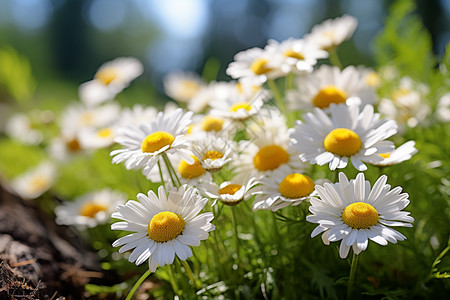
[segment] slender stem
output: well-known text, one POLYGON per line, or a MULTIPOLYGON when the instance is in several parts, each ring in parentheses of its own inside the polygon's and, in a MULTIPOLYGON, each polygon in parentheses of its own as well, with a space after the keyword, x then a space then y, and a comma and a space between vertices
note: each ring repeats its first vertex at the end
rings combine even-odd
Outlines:
POLYGON ((332 65, 339 67, 340 70, 341 68, 341 71, 343 67, 341 62, 337 54, 337 52, 336 48, 334 48, 329 51, 329 59, 332 65))
POLYGON ((166 188, 165 182, 164 180, 162 171, 162 167, 159 159, 157 163, 158 165, 159 171, 161 182, 164 188, 165 190, 166 188))
POLYGON ((347 299, 352 299, 352 295, 355 283, 355 278, 358 261, 358 255, 357 255, 353 252, 351 267, 350 272, 349 280, 347 290, 347 299))
POLYGON ((272 79, 268 79, 268 82, 267 80, 270 89, 272 90, 274 98, 276 102, 279 107, 280 111, 284 112, 285 114, 286 110, 284 102, 281 94, 274 80, 272 79))
POLYGON ((200 289, 200 286, 198 286, 197 281, 196 281, 193 273, 189 265, 186 260, 181 260, 182 265, 183 265, 186 270, 187 274, 189 278, 193 283, 195 287, 197 290, 200 289))
POLYGON ((236 241, 236 253, 239 257, 239 250, 240 242, 238 234, 237 221, 236 213, 235 212, 235 208, 237 207, 231 206, 230 207, 232 215, 232 220, 234 229, 234 233, 236 241))
POLYGON ((179 290, 178 285, 174 276, 172 267, 173 268, 172 264, 169 264, 168 267, 169 274, 172 287, 176 295, 179 295, 179 290))
POLYGON ((163 153, 162 156, 169 172, 169 175, 171 179, 174 186, 178 188, 181 186, 181 183, 170 161, 166 153, 163 153))
POLYGON ((132 299, 133 296, 136 291, 143 282, 151 273, 150 269, 148 269, 138 280, 134 285, 130 291, 131 292, 127 295, 126 300, 128 300, 132 299))

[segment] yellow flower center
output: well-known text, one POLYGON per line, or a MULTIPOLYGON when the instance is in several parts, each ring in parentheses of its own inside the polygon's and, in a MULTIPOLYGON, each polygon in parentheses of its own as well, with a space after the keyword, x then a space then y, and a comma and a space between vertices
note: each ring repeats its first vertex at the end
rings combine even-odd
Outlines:
POLYGON ((104 68, 98 71, 95 75, 95 79, 101 82, 105 85, 109 85, 111 82, 117 78, 119 74, 116 68, 111 67, 109 68, 104 68))
POLYGON ((348 97, 347 93, 344 90, 340 89, 333 85, 329 85, 322 88, 316 95, 313 100, 313 104, 317 107, 322 109, 330 106, 331 103, 339 104, 340 103, 344 103, 348 97))
POLYGON ((299 52, 297 52, 292 49, 285 51, 284 54, 286 57, 294 58, 300 60, 304 60, 305 58, 303 54, 299 52))
POLYGON ((253 160, 254 165, 258 170, 263 171, 273 170, 278 168, 281 165, 289 161, 289 156, 285 149, 277 145, 269 145, 261 148, 255 156, 253 160))
POLYGON ((66 142, 66 147, 67 147, 69 151, 74 152, 80 151, 81 150, 81 146, 79 142, 76 138, 75 138, 66 142))
POLYGON ((190 156, 194 159, 194 164, 191 165, 186 162, 187 161, 181 160, 178 166, 178 171, 181 175, 183 178, 190 179, 198 177, 204 174, 205 173, 205 169, 203 169, 200 162, 198 158, 194 156, 190 156))
POLYGON ((97 132, 97 135, 102 138, 106 138, 112 135, 112 130, 109 128, 103 128, 101 129, 97 132))
POLYGON ((83 216, 91 218, 95 218, 96 214, 102 211, 106 211, 107 207, 103 205, 101 205, 91 202, 87 202, 81 206, 79 213, 82 217, 83 216))
POLYGON ((381 153, 379 154, 382 158, 386 158, 385 159, 390 157, 390 153, 381 153))
POLYGON ((44 177, 35 177, 30 181, 31 190, 36 191, 40 191, 44 189, 49 185, 49 181, 44 177))
POLYGON ((240 109, 244 109, 248 111, 250 111, 252 107, 248 102, 240 102, 231 106, 230 111, 231 112, 236 112, 240 109))
POLYGON ((256 75, 260 75, 265 74, 273 70, 272 68, 269 68, 266 66, 268 62, 268 59, 258 58, 254 60, 250 66, 250 68, 256 75))
POLYGON ((220 189, 219 190, 219 194, 226 194, 233 195, 239 190, 242 188, 242 185, 236 184, 230 184, 220 189))
POLYGON ((168 145, 170 146, 173 142, 175 138, 174 137, 174 136, 167 132, 162 131, 158 131, 148 135, 144 140, 141 145, 141 148, 143 152, 150 153, 157 151, 164 147, 168 145))
POLYGON ((343 210, 342 214, 342 218, 344 223, 355 229, 364 229, 369 228, 378 223, 379 217, 377 210, 371 205, 363 202, 357 202, 349 205, 343 210))
POLYGON ((368 86, 375 87, 379 85, 380 83, 380 79, 379 75, 375 72, 371 72, 366 76, 365 81, 368 86))
POLYGON ((201 126, 202 130, 207 132, 214 131, 218 131, 222 130, 223 124, 224 124, 224 120, 222 119, 209 116, 205 116, 207 117, 203 118, 201 126))
POLYGON ((392 92, 392 98, 393 100, 397 100, 402 97, 409 95, 411 92, 412 91, 406 88, 401 88, 392 92))
POLYGON ((203 158, 203 160, 210 159, 214 161, 214 160, 222 158, 224 155, 221 153, 217 151, 213 150, 206 152, 203 158))
POLYGON ((181 89, 180 93, 181 92, 185 98, 189 99, 195 96, 201 88, 200 84, 198 82, 191 80, 184 80, 180 85, 181 89))
POLYGON ((358 152, 361 148, 362 144, 360 139, 358 135, 350 129, 342 128, 337 128, 332 131, 325 137, 324 142, 324 148, 328 151, 332 153, 336 154, 340 156, 349 156, 353 155, 358 152))
POLYGON ((313 180, 309 177, 298 173, 294 173, 286 176, 279 185, 278 190, 283 197, 295 199, 303 197, 310 195, 314 190, 314 184, 313 180))
POLYGON ((181 234, 186 224, 183 218, 179 215, 170 211, 165 211, 157 214, 153 217, 148 225, 147 231, 150 238, 155 241, 163 243, 174 239, 181 234))

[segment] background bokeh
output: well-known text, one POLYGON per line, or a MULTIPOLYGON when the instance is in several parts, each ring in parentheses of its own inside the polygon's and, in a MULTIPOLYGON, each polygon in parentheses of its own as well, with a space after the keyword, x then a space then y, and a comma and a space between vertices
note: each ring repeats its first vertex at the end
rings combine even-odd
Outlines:
MULTIPOLYGON (((30 60, 33 74, 42 90, 49 89, 64 82, 66 86, 72 87, 72 97, 76 97, 76 86, 90 79, 101 64, 118 56, 135 56, 145 64, 145 74, 134 83, 149 96, 162 97, 162 77, 172 70, 188 70, 202 73, 206 64, 211 75, 220 80, 228 80, 224 70, 237 52, 252 47, 263 47, 269 38, 281 40, 291 37, 301 38, 314 25, 328 18, 340 16, 345 13, 355 16, 360 23, 351 41, 344 44, 340 49, 340 56, 344 63, 373 65, 371 50, 373 39, 382 28, 388 8, 393 1, 366 0, 163 0, 0 0, 0 48, 10 46, 30 60)), ((450 37, 450 0, 416 0, 417 12, 432 35, 434 54, 441 56, 450 37)))

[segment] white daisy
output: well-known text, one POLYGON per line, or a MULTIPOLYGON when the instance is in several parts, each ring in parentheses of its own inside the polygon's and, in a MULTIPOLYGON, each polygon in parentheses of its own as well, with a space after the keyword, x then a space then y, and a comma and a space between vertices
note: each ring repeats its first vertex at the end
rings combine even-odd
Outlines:
POLYGON ((439 120, 446 123, 450 121, 450 92, 447 92, 439 99, 438 104, 436 108, 436 115, 439 120))
POLYGON ((104 224, 108 222, 117 205, 125 203, 127 199, 126 195, 118 191, 114 191, 107 188, 97 191, 87 193, 71 201, 67 201, 55 208, 56 222, 61 225, 73 225, 83 229, 87 227, 95 227, 100 224, 104 224))
POLYGON ((252 98, 243 99, 241 98, 228 98, 223 101, 214 101, 210 104, 211 108, 210 115, 215 116, 226 118, 233 120, 240 121, 244 121, 257 114, 266 101, 270 98, 270 93, 266 90, 261 90, 252 98))
POLYGON ((400 129, 403 130, 407 127, 414 127, 422 122, 426 121, 427 117, 431 113, 431 109, 428 104, 424 101, 429 90, 426 85, 417 83, 408 77, 402 77, 399 84, 398 88, 394 90, 389 98, 382 98, 378 106, 380 113, 396 121, 400 125, 400 129))
POLYGON ((265 49, 272 53, 279 53, 284 57, 280 67, 283 72, 288 73, 292 72, 297 73, 312 72, 314 67, 317 63, 317 59, 328 58, 328 52, 315 47, 302 39, 288 38, 290 39, 285 40, 280 43, 274 40, 269 40, 265 49))
POLYGON ((55 181, 57 176, 57 170, 55 166, 48 161, 43 161, 39 165, 28 170, 23 174, 15 178, 11 182, 11 186, 14 192, 24 199, 36 199, 48 190, 49 190, 55 181))
POLYGON ((47 150, 51 157, 58 161, 62 162, 66 162, 71 158, 78 155, 86 152, 86 149, 82 143, 80 137, 80 131, 74 126, 71 128, 62 128, 60 134, 51 141, 47 149, 47 150))
POLYGON ((164 90, 167 95, 174 100, 178 102, 183 103, 190 102, 203 87, 205 84, 198 74, 193 72, 188 72, 176 71, 169 74, 165 76, 163 80, 164 90))
POLYGON ((348 106, 344 104, 337 105, 331 104, 329 110, 332 116, 328 116, 323 110, 316 108, 312 113, 308 113, 303 115, 304 122, 298 120, 292 135, 292 146, 301 154, 300 157, 303 161, 307 161, 311 164, 323 165, 329 163, 330 170, 347 167, 349 158, 356 170, 363 171, 368 167, 362 162, 367 162, 372 163, 381 161, 384 159, 378 154, 392 151, 394 147, 392 142, 385 140, 397 132, 397 126, 394 121, 385 119, 380 119, 378 114, 374 113, 374 109, 372 105, 366 105, 360 113, 359 106, 355 105, 348 106))
POLYGON ((412 141, 408 141, 391 152, 378 154, 384 159, 382 161, 378 162, 374 162, 373 164, 377 166, 388 166, 397 164, 407 160, 411 159, 412 155, 413 155, 419 151, 414 147, 416 142, 412 141))
POLYGON ((286 74, 281 69, 281 65, 283 61, 283 56, 273 51, 273 49, 263 49, 255 47, 238 53, 234 56, 234 61, 230 63, 225 73, 233 78, 250 82, 255 85, 260 86, 264 84, 269 79, 275 79, 283 76, 286 74))
POLYGON ((316 188, 319 198, 311 198, 309 211, 313 214, 306 217, 307 221, 320 224, 311 233, 312 238, 323 232, 322 237, 324 244, 341 240, 339 253, 341 258, 346 258, 351 246, 356 255, 367 249, 369 239, 383 246, 392 243, 406 239, 405 235, 387 226, 395 226, 412 227, 413 218, 407 212, 401 211, 410 203, 407 193, 401 193, 402 187, 396 187, 391 190, 391 186, 386 184, 387 176, 383 175, 376 182, 371 190, 370 181, 365 181, 364 174, 360 172, 355 179, 349 181, 342 171, 339 175, 339 182, 334 184, 326 183, 322 186, 317 184, 316 188))
POLYGON ((149 191, 147 196, 141 193, 136 196, 139 202, 132 200, 123 205, 117 205, 117 211, 111 216, 123 221, 112 224, 111 230, 120 230, 131 231, 134 232, 118 239, 113 243, 114 247, 123 246, 119 249, 120 253, 132 250, 128 260, 139 265, 148 260, 150 271, 154 272, 158 266, 162 266, 173 263, 176 254, 180 260, 185 260, 193 255, 192 251, 189 246, 199 246, 201 240, 207 239, 210 231, 214 230, 215 226, 210 223, 214 217, 211 212, 199 214, 207 202, 206 198, 201 197, 194 188, 183 185, 177 190, 172 188, 167 196, 163 186, 159 187, 157 196, 153 191, 149 191))
POLYGON ((131 57, 121 57, 105 63, 97 70, 93 80, 81 84, 79 88, 79 95, 81 100, 87 105, 94 106, 108 100, 112 100, 116 95, 129 85, 132 81, 143 73, 143 64, 138 60, 131 57))
POLYGON ((138 127, 131 124, 125 127, 119 129, 119 136, 114 140, 126 148, 112 151, 110 156, 114 156, 111 162, 116 163, 125 162, 126 169, 143 169, 143 174, 147 176, 159 160, 162 154, 166 153, 172 155, 176 153, 190 164, 195 163, 191 156, 192 153, 187 149, 185 134, 191 121, 192 112, 184 113, 182 109, 178 109, 166 115, 162 112, 158 113, 157 117, 146 124, 142 124, 138 127))
POLYGON ((17 113, 10 117, 7 122, 5 126, 5 133, 12 138, 16 139, 24 144, 33 145, 37 145, 41 143, 43 139, 43 133, 38 129, 36 129, 31 119, 27 114, 23 113, 17 113))
POLYGON ((238 176, 235 176, 232 180, 223 182, 218 186, 212 182, 202 184, 200 187, 205 194, 209 197, 215 200, 212 205, 216 204, 217 200, 219 200, 224 204, 231 206, 237 205, 241 202, 249 199, 252 195, 251 189, 255 187, 258 184, 255 177, 248 178, 244 175, 239 174, 238 176))
POLYGON ((92 128, 86 129, 82 129, 79 134, 80 142, 84 148, 89 149, 97 149, 110 147, 114 144, 114 140, 117 135, 117 127, 113 126, 104 127, 99 129, 92 128))
POLYGON ((282 166, 269 175, 262 178, 257 182, 262 184, 257 186, 253 194, 256 195, 252 206, 253 210, 257 210, 262 209, 275 211, 290 205, 296 206, 311 197, 316 195, 314 181, 306 175, 300 173, 294 172, 286 166, 282 166))
POLYGON ((121 111, 121 107, 118 103, 112 102, 100 106, 90 107, 85 105, 81 103, 76 103, 69 105, 63 113, 60 122, 60 127, 65 131, 67 127, 71 130, 78 130, 82 128, 101 128, 108 126, 116 121, 121 111))
POLYGON ((289 92, 287 98, 288 105, 291 109, 298 110, 309 110, 313 107, 326 108, 332 103, 338 104, 341 103, 346 103, 349 98, 360 98, 363 104, 370 104, 375 102, 375 91, 373 87, 366 84, 365 78, 357 68, 353 66, 349 66, 341 71, 338 67, 323 65, 310 75, 298 77, 297 82, 297 89, 289 92))
POLYGON ((192 150, 195 156, 199 158, 199 161, 202 167, 209 172, 216 172, 222 169, 231 159, 230 155, 232 151, 233 146, 232 141, 226 140, 211 133, 205 134, 196 136, 198 137, 192 142, 192 150))
POLYGON ((197 114, 193 116, 193 121, 188 131, 189 139, 193 140, 197 139, 197 135, 203 136, 204 134, 209 133, 213 134, 217 136, 228 136, 234 127, 234 126, 230 120, 225 118, 211 115, 201 115, 197 114))
POLYGON ((309 43, 321 49, 328 51, 336 47, 346 40, 350 39, 354 32, 358 24, 357 19, 349 15, 345 15, 334 19, 329 19, 319 24, 314 26, 309 34, 305 35, 305 40, 309 43))
POLYGON ((122 127, 126 126, 130 123, 135 124, 133 125, 138 126, 142 123, 148 123, 152 119, 156 117, 158 113, 158 111, 155 107, 151 106, 144 107, 143 105, 139 104, 134 104, 131 108, 127 107, 123 108, 119 115, 118 120, 117 127, 122 127))

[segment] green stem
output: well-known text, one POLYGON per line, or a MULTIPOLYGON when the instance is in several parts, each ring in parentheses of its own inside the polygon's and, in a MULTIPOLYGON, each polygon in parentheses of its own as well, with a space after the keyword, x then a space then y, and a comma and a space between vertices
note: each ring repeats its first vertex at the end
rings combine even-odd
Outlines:
POLYGON ((179 295, 179 290, 178 285, 174 276, 172 267, 173 268, 172 264, 170 264, 169 263, 168 268, 170 279, 171 284, 174 291, 176 295, 179 295))
POLYGON ((130 291, 131 292, 127 295, 126 300, 128 300, 132 299, 133 296, 136 291, 143 282, 151 273, 150 269, 144 273, 134 285, 130 291))
POLYGON ((285 105, 281 94, 274 80, 272 79, 268 79, 267 83, 268 83, 270 89, 272 90, 274 98, 279 108, 282 113, 285 113, 286 111, 285 105))
POLYGON ((230 206, 231 211, 232 215, 232 220, 234 229, 234 233, 236 241, 236 252, 237 256, 239 256, 240 240, 239 240, 237 224, 237 219, 235 211, 235 207, 234 206, 230 206))
POLYGON ((339 69, 341 69, 342 71, 343 67, 342 64, 337 54, 337 52, 336 48, 334 48, 329 51, 329 59, 332 65, 339 67, 339 69))
POLYGON ((189 265, 186 260, 181 260, 181 262, 185 269, 189 278, 193 283, 195 287, 197 290, 200 289, 200 286, 198 286, 197 281, 196 281, 193 273, 189 265))
POLYGON ((181 186, 181 183, 166 153, 163 153, 162 156, 168 170, 169 174, 170 177, 174 186, 178 188, 181 186))
POLYGON ((163 185, 164 189, 166 189, 165 182, 163 176, 161 164, 159 159, 157 163, 158 164, 159 172, 162 185, 163 185))
POLYGON ((350 272, 349 280, 347 290, 347 299, 352 299, 352 295, 355 283, 355 279, 357 266, 358 262, 358 255, 357 255, 353 252, 351 267, 350 272))

